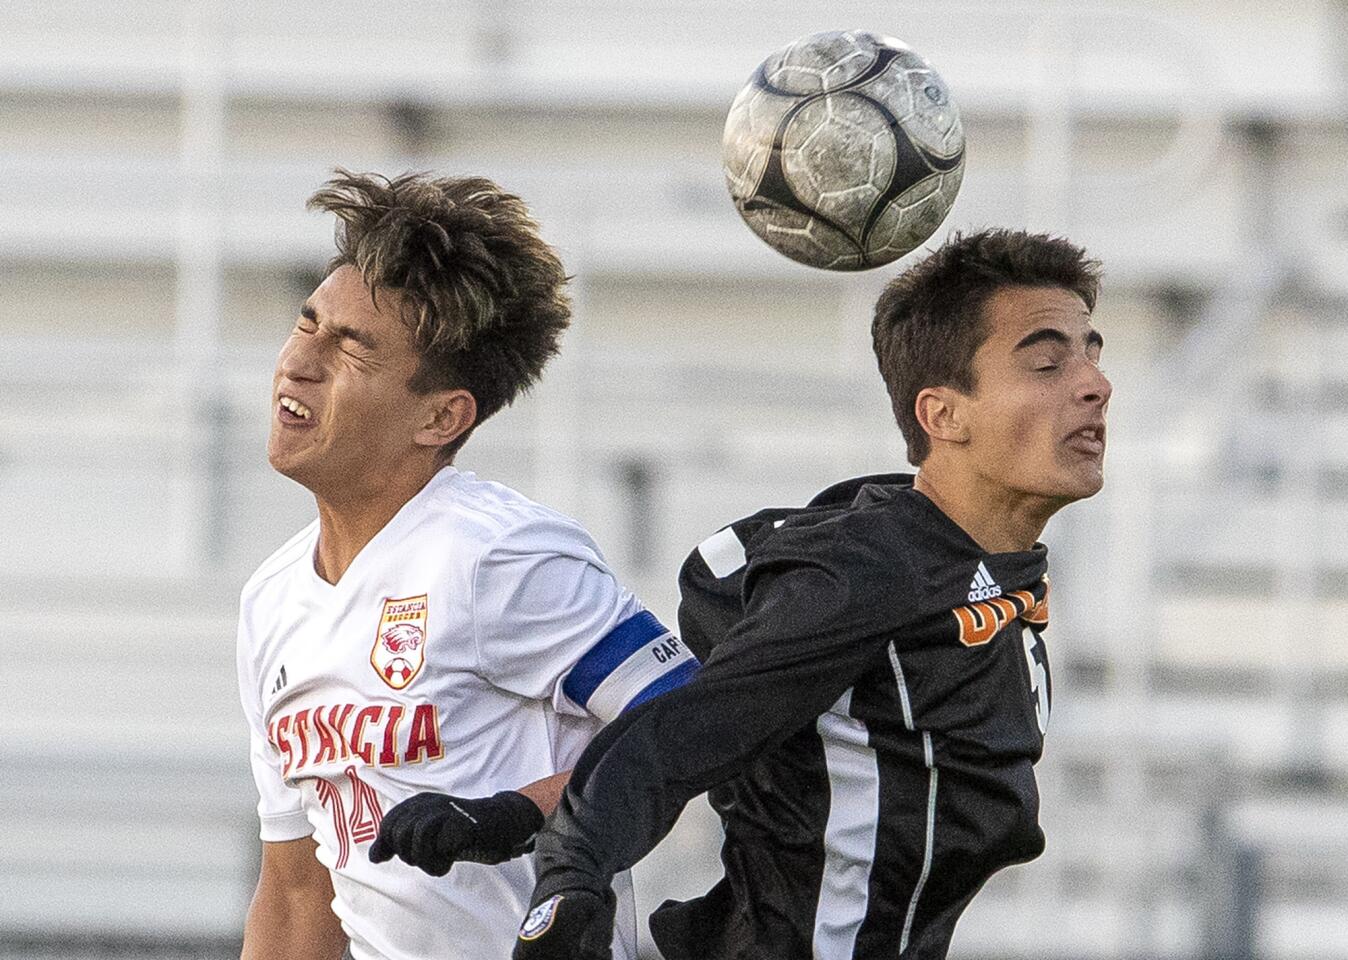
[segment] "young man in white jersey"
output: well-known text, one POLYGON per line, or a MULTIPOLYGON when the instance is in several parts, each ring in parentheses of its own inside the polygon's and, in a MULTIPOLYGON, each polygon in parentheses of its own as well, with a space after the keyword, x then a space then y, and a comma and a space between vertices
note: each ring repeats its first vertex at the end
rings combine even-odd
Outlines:
MULTIPOLYGON (((244 959, 335 960, 348 948, 355 960, 506 957, 535 878, 530 858, 516 858, 556 803, 572 762, 604 721, 689 679, 697 660, 616 580, 589 536, 572 520, 450 464, 474 428, 536 381, 569 320, 565 271, 519 200, 485 179, 407 175, 392 179, 339 172, 309 203, 338 217, 337 250, 325 279, 306 301, 277 361, 268 460, 315 495, 318 518, 261 565, 242 592, 238 647, 239 684, 249 729, 263 845, 260 877, 244 928, 244 959)), ((635 957, 634 911, 627 888, 613 945, 615 957, 635 957)))

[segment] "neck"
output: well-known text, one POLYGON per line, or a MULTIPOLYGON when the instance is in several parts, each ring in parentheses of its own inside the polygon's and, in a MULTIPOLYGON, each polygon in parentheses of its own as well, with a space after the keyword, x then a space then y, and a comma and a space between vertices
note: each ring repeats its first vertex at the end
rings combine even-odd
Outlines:
POLYGON ((990 553, 1011 552, 1028 550, 1037 542, 1048 520, 1063 504, 1056 501, 999 486, 967 471, 951 470, 935 464, 923 466, 914 481, 914 489, 921 493, 962 529, 984 550, 990 553))
POLYGON ((423 470, 382 478, 377 486, 367 489, 341 491, 334 496, 315 494, 319 516, 319 537, 315 555, 315 569, 319 576, 330 584, 337 584, 359 553, 431 479, 439 467, 427 471, 423 470))

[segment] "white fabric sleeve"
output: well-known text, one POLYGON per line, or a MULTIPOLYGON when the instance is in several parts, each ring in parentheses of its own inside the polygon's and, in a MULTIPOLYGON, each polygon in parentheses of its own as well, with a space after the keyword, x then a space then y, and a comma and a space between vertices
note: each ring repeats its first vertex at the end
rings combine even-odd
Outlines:
POLYGON ((262 719, 261 688, 254 674, 251 645, 244 613, 240 616, 237 653, 237 667, 240 698, 249 731, 251 771, 259 794, 258 810, 261 840, 271 842, 289 841, 313 835, 313 828, 304 811, 301 791, 285 783, 280 772, 281 760, 277 750, 269 742, 262 719))
POLYGON ((498 687, 531 699, 550 700, 559 712, 578 715, 591 714, 608 723, 623 710, 687 680, 698 664, 682 643, 617 582, 591 538, 575 523, 559 517, 536 518, 505 532, 480 556, 474 580, 474 620, 478 655, 483 675, 498 687))

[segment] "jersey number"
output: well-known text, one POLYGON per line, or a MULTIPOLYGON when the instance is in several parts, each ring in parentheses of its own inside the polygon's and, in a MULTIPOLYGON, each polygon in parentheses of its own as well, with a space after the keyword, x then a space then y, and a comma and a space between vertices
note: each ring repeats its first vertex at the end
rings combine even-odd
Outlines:
POLYGON ((1046 668, 1034 654, 1035 647, 1039 644, 1039 637, 1028 627, 1022 627, 1022 643, 1029 673, 1030 690, 1033 696, 1038 727, 1041 735, 1046 733, 1049 719, 1050 707, 1048 677, 1046 668))
POLYGON ((358 844, 370 842, 377 836, 382 817, 382 809, 377 793, 370 785, 361 780, 354 766, 348 766, 344 772, 352 788, 352 810, 348 817, 341 788, 324 779, 318 779, 316 789, 322 805, 330 810, 337 839, 338 849, 336 869, 341 869, 348 863, 352 841, 358 844))

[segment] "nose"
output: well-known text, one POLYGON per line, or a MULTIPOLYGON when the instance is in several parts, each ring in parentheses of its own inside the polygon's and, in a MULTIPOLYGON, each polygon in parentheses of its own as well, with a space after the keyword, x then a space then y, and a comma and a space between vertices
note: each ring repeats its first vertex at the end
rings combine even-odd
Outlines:
POLYGON ((321 364, 316 336, 308 336, 292 335, 283 346, 278 357, 277 370, 281 377, 294 381, 313 381, 321 378, 321 364))
POLYGON ((1112 393, 1112 383, 1096 363, 1087 363, 1086 368, 1087 372, 1080 388, 1079 399, 1085 403, 1102 407, 1108 403, 1112 393))

